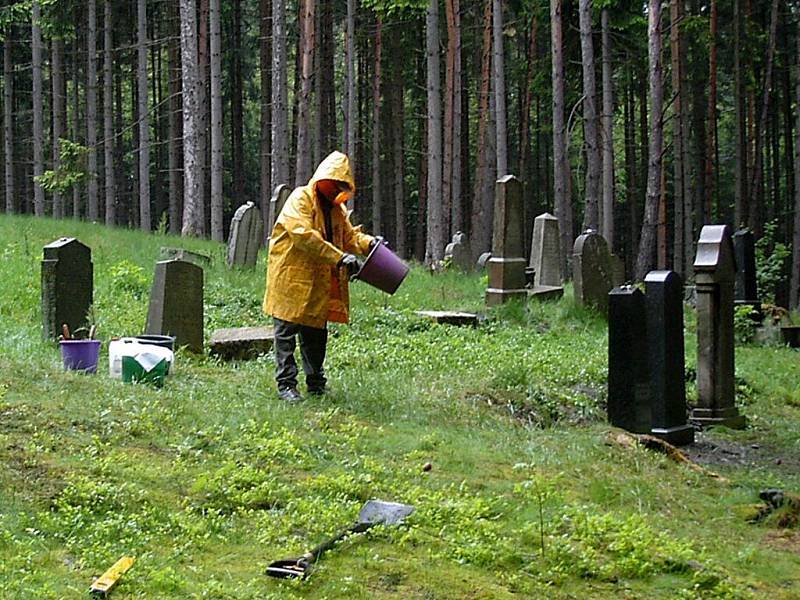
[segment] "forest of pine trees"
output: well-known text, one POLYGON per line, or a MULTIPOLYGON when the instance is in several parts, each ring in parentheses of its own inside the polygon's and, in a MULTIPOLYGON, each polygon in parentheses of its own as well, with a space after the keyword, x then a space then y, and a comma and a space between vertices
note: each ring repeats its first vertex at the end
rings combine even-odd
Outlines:
POLYGON ((625 261, 629 277, 639 280, 651 268, 671 268, 691 278, 695 239, 704 223, 747 226, 757 235, 760 256, 769 262, 778 303, 798 307, 800 272, 800 2, 789 0, 338 0, 25 0, 0 6, 3 53, 2 186, 5 212, 97 221, 109 225, 225 239, 234 209, 248 199, 258 202, 266 217, 271 191, 279 184, 303 184, 326 153, 338 148, 352 156, 357 184, 353 220, 384 236, 401 255, 430 263, 442 259, 446 242, 458 229, 467 233, 475 256, 491 247, 494 181, 510 172, 524 183, 526 234, 536 215, 547 210, 560 218, 565 256, 582 229, 597 229, 625 261))

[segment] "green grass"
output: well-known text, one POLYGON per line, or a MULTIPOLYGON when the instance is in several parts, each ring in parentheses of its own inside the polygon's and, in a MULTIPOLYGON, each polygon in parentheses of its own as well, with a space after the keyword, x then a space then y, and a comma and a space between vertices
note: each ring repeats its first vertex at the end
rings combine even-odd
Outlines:
MULTIPOLYGON (((747 523, 741 513, 765 486, 800 491, 796 457, 800 456, 800 370, 797 353, 784 348, 737 348, 740 403, 752 426, 743 432, 712 431, 714 439, 760 448, 759 453, 785 457, 781 464, 764 460, 756 467, 713 467, 727 482, 701 475, 645 450, 624 450, 607 444, 604 414, 607 333, 604 320, 574 305, 570 291, 557 303, 506 306, 488 312, 486 321, 473 330, 434 325, 413 315, 418 309, 484 310, 481 275, 432 274, 417 266, 394 297, 354 283, 352 326, 333 326, 327 364, 332 393, 291 407, 276 399, 272 357, 234 364, 180 353, 163 390, 109 380, 103 367, 92 377, 62 371, 57 346, 41 341, 39 286, 41 247, 61 235, 75 236, 92 248, 95 274, 95 317, 101 339, 138 333, 143 329, 154 263, 161 245, 182 246, 214 256, 205 274, 206 336, 215 328, 263 324, 264 255, 256 272, 226 270, 222 245, 70 222, 0 217, 0 336, 0 598, 74 598, 84 596, 92 579, 125 553, 138 559, 113 595, 117 598, 671 598, 797 598, 800 594, 800 534, 747 523), (414 504, 416 511, 404 524, 347 540, 326 555, 307 582, 292 584, 264 577, 269 561, 300 554, 353 521, 362 503, 373 497, 414 504)), ((687 315, 687 366, 694 364, 694 320, 687 315)))

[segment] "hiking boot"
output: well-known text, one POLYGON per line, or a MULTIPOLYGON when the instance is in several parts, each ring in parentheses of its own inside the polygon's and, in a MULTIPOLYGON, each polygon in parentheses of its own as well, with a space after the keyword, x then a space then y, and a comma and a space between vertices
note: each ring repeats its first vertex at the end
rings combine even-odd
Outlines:
POLYGON ((302 400, 301 394, 294 388, 290 387, 278 391, 278 397, 282 400, 292 403, 298 402, 302 400))
POLYGON ((320 388, 317 387, 313 388, 308 388, 308 390, 307 391, 309 395, 316 396, 322 396, 327 393, 327 389, 326 387, 322 387, 320 388))

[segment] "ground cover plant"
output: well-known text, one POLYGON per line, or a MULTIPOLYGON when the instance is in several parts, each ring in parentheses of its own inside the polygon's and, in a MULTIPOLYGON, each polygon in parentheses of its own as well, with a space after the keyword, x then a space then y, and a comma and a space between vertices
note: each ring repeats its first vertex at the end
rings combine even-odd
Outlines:
MULTIPOLYGON (((743 432, 716 430, 702 434, 693 455, 723 477, 714 479, 644 449, 624 449, 608 444, 604 415, 607 335, 604 320, 573 305, 569 288, 561 302, 484 310, 482 275, 435 274, 417 266, 395 296, 389 297, 360 283, 353 286, 353 325, 333 328, 328 361, 331 393, 290 406, 276 399, 271 356, 235 364, 179 352, 175 370, 162 389, 110 380, 103 369, 92 377, 62 371, 56 345, 40 340, 39 275, 42 246, 63 234, 77 237, 92 248, 95 274, 94 318, 102 340, 141 332, 153 269, 160 245, 183 246, 214 257, 205 275, 206 336, 215 328, 263 324, 264 255, 256 272, 226 270, 222 245, 22 216, 0 218, 0 518, 0 598, 75 598, 85 595, 92 579, 125 553, 138 558, 114 594, 114 598, 795 598, 800 596, 800 535, 790 519, 748 520, 762 488, 800 491, 800 367, 797 353, 784 347, 737 347, 738 401, 751 426, 743 432), (346 540, 326 555, 307 582, 280 582, 262 574, 269 561, 300 554, 353 521, 362 503, 372 497, 412 504, 417 509, 403 524, 346 540), (434 325, 413 315, 419 309, 477 310, 487 315, 477 328, 434 325)), ((694 368, 694 320, 687 309, 687 372, 694 368)))

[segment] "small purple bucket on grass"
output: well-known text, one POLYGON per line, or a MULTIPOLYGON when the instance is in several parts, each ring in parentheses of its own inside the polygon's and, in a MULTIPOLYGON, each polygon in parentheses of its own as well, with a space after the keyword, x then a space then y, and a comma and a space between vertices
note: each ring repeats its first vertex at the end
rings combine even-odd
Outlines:
POLYGON ((354 277, 367 283, 391 295, 396 291, 409 272, 409 267, 393 252, 383 243, 379 243, 374 246, 360 270, 354 277))
POLYGON ((86 373, 96 373, 99 355, 99 351, 101 344, 100 340, 89 339, 87 340, 61 340, 60 345, 63 363, 65 370, 71 370, 82 371, 86 373))

